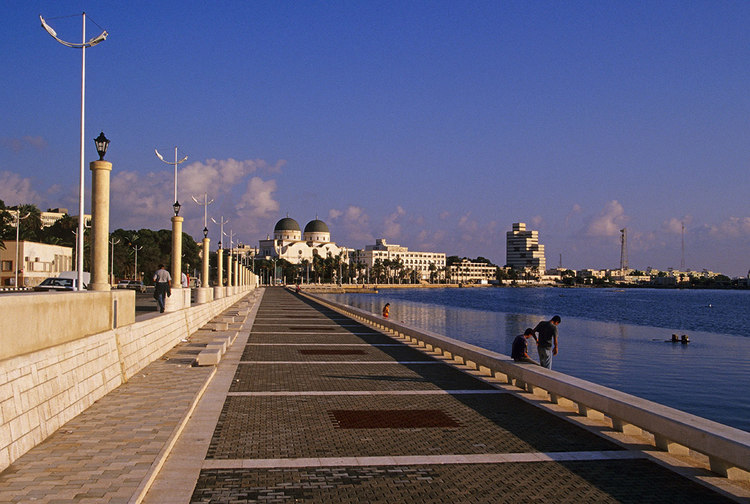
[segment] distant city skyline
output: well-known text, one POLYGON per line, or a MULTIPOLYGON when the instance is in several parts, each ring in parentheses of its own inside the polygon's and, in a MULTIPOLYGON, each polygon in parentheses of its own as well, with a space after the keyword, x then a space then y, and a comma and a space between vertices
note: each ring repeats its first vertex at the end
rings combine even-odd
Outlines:
MULTIPOLYGON (((113 163, 111 228, 170 229, 173 176, 152 151, 168 152, 175 146, 190 159, 179 167, 179 195, 187 233, 200 238, 204 211, 189 198, 209 193, 211 217, 224 216, 241 242, 256 245, 286 213, 303 222, 318 217, 327 223, 337 244, 359 249, 381 237, 414 249, 505 262, 505 235, 515 221, 539 232, 549 266, 580 268, 618 268, 620 257, 620 229, 628 227, 629 266, 638 269, 680 267, 683 223, 685 227, 685 268, 745 276, 750 268, 750 209, 746 197, 750 181, 750 99, 750 4, 738 1, 652 4, 520 2, 304 3, 98 2, 38 0, 4 6, 0 51, 4 92, 0 98, 0 197, 6 204, 77 208, 78 114, 80 95, 80 51, 58 45, 38 24, 41 13, 63 39, 80 39, 81 12, 86 8, 89 38, 106 28, 109 38, 87 52, 86 113, 87 162, 97 159, 92 139, 102 130, 112 141, 106 158, 113 163)), ((219 240, 217 226, 208 225, 213 249, 219 240)))

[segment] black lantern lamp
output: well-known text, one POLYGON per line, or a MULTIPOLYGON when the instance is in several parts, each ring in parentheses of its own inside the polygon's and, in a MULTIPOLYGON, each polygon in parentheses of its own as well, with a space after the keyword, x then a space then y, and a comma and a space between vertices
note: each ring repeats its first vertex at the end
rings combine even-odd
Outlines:
POLYGON ((204 238, 207 238, 208 232, 208 231, 207 227, 204 227, 203 230, 203 234, 204 238))
POLYGON ((94 139, 96 147, 97 152, 99 155, 99 160, 102 161, 104 160, 104 156, 106 153, 110 140, 106 138, 103 132, 100 132, 100 135, 94 139))
POLYGON ((222 243, 220 240, 218 243, 218 249, 221 249, 222 247, 222 243))
POLYGON ((177 201, 175 201, 174 205, 173 203, 173 208, 175 216, 178 216, 181 206, 179 202, 177 201))

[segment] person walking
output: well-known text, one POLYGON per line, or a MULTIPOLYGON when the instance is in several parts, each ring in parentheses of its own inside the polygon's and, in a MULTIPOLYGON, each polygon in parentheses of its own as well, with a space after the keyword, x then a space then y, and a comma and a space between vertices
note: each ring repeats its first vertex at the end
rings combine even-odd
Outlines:
POLYGON ((156 300, 161 314, 165 311, 165 297, 171 296, 171 291, 170 284, 172 280, 170 273, 165 268, 163 264, 159 264, 159 268, 155 273, 153 279, 155 283, 154 297, 156 300))
POLYGON ((384 307, 383 308, 382 313, 383 317, 387 319, 389 317, 390 303, 386 303, 384 307))
POLYGON ((512 344, 512 349, 511 356, 515 362, 524 362, 538 365, 538 363, 529 357, 527 349, 527 340, 532 337, 534 337, 534 330, 530 328, 527 328, 522 336, 521 334, 515 338, 512 344))
POLYGON ((558 315, 554 315, 551 320, 539 322, 532 332, 539 335, 536 339, 540 365, 546 368, 551 369, 552 356, 558 354, 558 326, 562 320, 558 315))

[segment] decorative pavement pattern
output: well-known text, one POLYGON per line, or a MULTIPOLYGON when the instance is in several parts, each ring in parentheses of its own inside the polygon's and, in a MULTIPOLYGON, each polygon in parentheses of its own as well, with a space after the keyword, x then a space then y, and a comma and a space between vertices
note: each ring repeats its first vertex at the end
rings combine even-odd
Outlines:
POLYGON ((522 502, 680 502, 731 502, 728 498, 655 463, 642 452, 629 449, 526 401, 507 387, 499 387, 304 298, 282 289, 266 289, 249 336, 233 373, 225 374, 224 404, 215 403, 211 418, 212 431, 194 438, 203 461, 192 469, 197 479, 192 492, 165 502, 219 503, 294 502, 349 503, 386 502, 477 502, 481 503, 522 502))
POLYGON ((217 367, 191 367, 197 352, 212 338, 209 331, 198 332, 76 418, 0 474, 0 502, 185 504, 189 503, 278 503, 301 502, 342 503, 519 503, 544 502, 567 503, 694 503, 746 502, 670 470, 643 451, 628 448, 562 415, 540 407, 511 386, 491 383, 282 288, 268 288, 244 299, 242 309, 253 306, 245 322, 234 326, 238 336, 217 367))

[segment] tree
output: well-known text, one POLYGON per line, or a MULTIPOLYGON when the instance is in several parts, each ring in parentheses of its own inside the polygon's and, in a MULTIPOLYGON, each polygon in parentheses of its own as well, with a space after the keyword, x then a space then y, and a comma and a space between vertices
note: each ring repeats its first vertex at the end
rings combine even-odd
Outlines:
POLYGON ((13 219, 11 215, 7 210, 4 201, 0 199, 0 248, 5 249, 4 239, 8 239, 9 234, 13 228, 13 219))
POLYGON ((66 214, 52 225, 45 229, 43 239, 45 243, 71 247, 75 247, 75 234, 72 232, 77 229, 77 220, 66 214))
POLYGON ((429 275, 430 277, 430 282, 434 284, 435 280, 437 269, 436 265, 434 263, 430 263, 428 269, 430 273, 429 275))
POLYGON ((19 234, 19 240, 26 241, 40 242, 43 235, 42 230, 41 212, 34 204, 25 204, 17 206, 15 209, 19 212, 20 221, 19 234), (23 217, 28 214, 28 217, 23 217))
POLYGON ((381 283, 381 277, 384 273, 385 269, 385 266, 383 262, 379 257, 374 262, 374 263, 371 269, 371 273, 374 278, 374 283, 381 283))
POLYGON ((451 265, 455 264, 456 263, 461 262, 462 258, 461 258, 457 256, 448 256, 446 259, 446 267, 449 269, 451 265))

